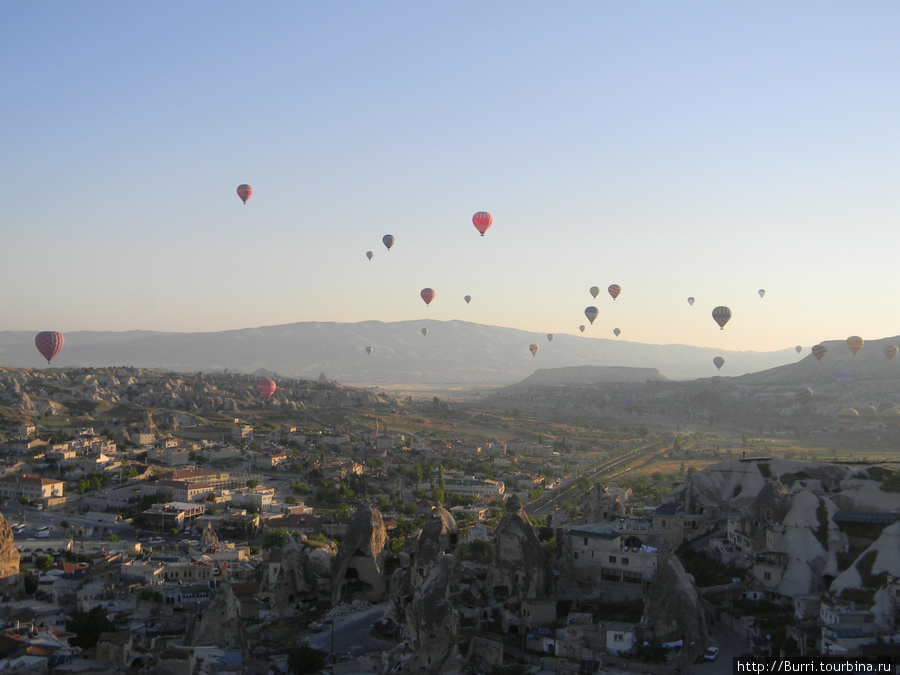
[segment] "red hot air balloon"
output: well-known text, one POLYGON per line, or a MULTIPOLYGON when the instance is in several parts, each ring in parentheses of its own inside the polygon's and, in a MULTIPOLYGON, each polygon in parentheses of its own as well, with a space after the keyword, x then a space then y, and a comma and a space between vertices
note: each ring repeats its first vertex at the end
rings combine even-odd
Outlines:
POLYGON ((57 355, 64 345, 64 338, 61 333, 54 331, 45 331, 39 333, 35 338, 35 344, 38 350, 44 357, 48 363, 57 355))
POLYGON ((812 355, 819 361, 827 354, 827 348, 823 345, 819 344, 812 347, 811 350, 812 355))
POLYGON ((265 400, 267 400, 272 396, 275 391, 277 387, 275 382, 271 379, 265 379, 260 381, 257 388, 265 400))
POLYGON ((608 292, 614 301, 618 297, 621 292, 621 287, 617 284, 613 284, 608 287, 608 292))
POLYGON ((485 211, 475 213, 472 219, 474 225, 483 237, 485 233, 491 226, 493 221, 491 214, 485 211))
POLYGON ((246 184, 242 184, 237 187, 237 193, 240 198, 245 205, 247 201, 253 194, 253 189, 250 185, 246 184))
POLYGON ((432 302, 436 295, 435 291, 430 288, 425 288, 421 290, 420 295, 424 302, 428 305, 432 302))
POLYGON ((858 336, 850 336, 846 341, 847 346, 854 356, 857 354, 864 345, 864 339, 858 336))

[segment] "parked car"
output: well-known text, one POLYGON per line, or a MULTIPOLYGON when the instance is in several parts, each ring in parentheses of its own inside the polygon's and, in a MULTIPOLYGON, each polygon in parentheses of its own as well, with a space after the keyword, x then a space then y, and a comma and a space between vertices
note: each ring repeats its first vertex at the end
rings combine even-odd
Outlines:
POLYGON ((703 661, 714 661, 717 657, 719 652, 719 648, 710 646, 705 652, 703 656, 703 661))

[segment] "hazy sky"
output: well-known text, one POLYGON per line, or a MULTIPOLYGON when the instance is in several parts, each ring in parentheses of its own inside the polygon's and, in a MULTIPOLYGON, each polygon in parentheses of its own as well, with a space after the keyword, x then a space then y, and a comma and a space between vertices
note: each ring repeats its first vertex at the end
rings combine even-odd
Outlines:
POLYGON ((900 6, 897 2, 281 2, 2 2, 0 6, 0 120, 0 177, 4 186, 1 284, 6 298, 0 329, 206 331, 307 321, 459 319, 549 333, 577 333, 587 305, 597 305, 601 316, 583 335, 607 338, 619 326, 622 340, 770 351, 858 334, 870 339, 900 334, 897 235, 900 191, 900 6), (493 213, 494 227, 481 239, 470 219, 480 209, 493 213), (735 317, 721 332, 710 317, 714 305, 730 305, 735 317), (245 181, 256 191, 245 207, 234 190, 245 181), (418 296, 423 286, 438 292, 430 308, 418 296), (604 291, 613 282, 624 288, 616 302, 604 291), (398 239, 389 253, 380 242, 386 232, 398 239), (588 292, 594 284, 604 289, 595 302, 588 292))

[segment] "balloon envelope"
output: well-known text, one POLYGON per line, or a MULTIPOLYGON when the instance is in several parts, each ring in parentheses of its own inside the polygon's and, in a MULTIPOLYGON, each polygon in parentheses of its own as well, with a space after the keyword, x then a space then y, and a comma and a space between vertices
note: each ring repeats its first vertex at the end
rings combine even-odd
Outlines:
POLYGON ((732 317, 732 313, 729 307, 723 306, 718 306, 713 309, 712 316, 715 322, 720 326, 720 330, 723 330, 725 326, 732 317))
POLYGON ((276 390, 276 383, 271 379, 264 379, 258 383, 258 389, 261 394, 265 400, 268 400, 276 390))
POLYGON ((493 219, 490 213, 485 211, 479 211, 473 215, 472 222, 481 235, 484 236, 485 232, 492 226, 493 219))
POLYGON ((809 402, 813 396, 813 391, 809 388, 804 388, 796 391, 796 398, 800 403, 804 404, 809 402))
POLYGON ((723 357, 719 356, 715 357, 714 356, 713 362, 719 371, 723 365, 724 365, 725 361, 723 357))
POLYGON ((584 332, 586 328, 584 325, 580 325, 579 328, 580 332, 584 332))
POLYGON ((469 304, 471 300, 472 299, 470 295, 466 295, 465 297, 464 295, 464 299, 467 304, 469 304))
POLYGON ((427 328, 423 328, 422 327, 421 332, 424 335, 422 336, 427 336, 428 330, 427 328))
POLYGON ((846 345, 853 355, 856 355, 864 345, 864 341, 861 337, 857 336, 850 336, 846 341, 846 345))
POLYGON ((385 234, 382 239, 383 243, 389 251, 395 242, 395 237, 389 234, 385 234))
POLYGON ((374 255, 373 250, 372 252, 371 250, 366 252, 366 257, 370 260, 372 259, 374 255))
POLYGON ((898 351, 898 347, 892 344, 891 345, 887 345, 883 348, 883 352, 886 357, 891 360, 897 355, 898 351))
POLYGON ((240 198, 245 205, 247 201, 253 194, 253 189, 250 185, 246 184, 242 184, 237 187, 237 193, 240 198))
POLYGON ((64 345, 64 338, 61 333, 54 331, 45 331, 37 334, 35 338, 35 344, 38 350, 44 357, 48 363, 57 355, 64 345))
POLYGON ((421 290, 420 295, 425 303, 429 305, 432 301, 435 298, 436 294, 434 290, 430 288, 425 288, 421 290))
POLYGON ((613 299, 615 300, 621 292, 621 287, 617 284, 613 284, 608 287, 608 292, 613 299))
POLYGON ((374 350, 371 346, 367 346, 365 351, 368 355, 372 355, 371 354, 374 350))
POLYGON ((613 332, 616 337, 617 337, 620 335, 621 331, 619 328, 614 328, 613 332))
POLYGON ((762 298, 764 297, 766 292, 765 289, 759 289, 758 293, 761 299, 762 298))
POLYGON ((590 323, 592 324, 599 314, 599 310, 594 306, 588 306, 584 311, 586 318, 588 318, 590 323))
POLYGON ((839 384, 844 385, 849 384, 852 380, 852 374, 844 372, 841 372, 836 375, 836 379, 839 384))
POLYGON ((812 347, 811 351, 814 357, 820 362, 827 352, 827 348, 823 345, 819 344, 812 347))
POLYGON ((695 298, 693 297, 688 297, 687 300, 688 304, 692 306, 694 304, 695 300, 695 298))
POLYGON ((802 349, 802 347, 801 345, 797 345, 795 348, 795 349, 798 354, 801 353, 802 349))
POLYGON ((538 344, 534 343, 529 346, 530 353, 531 351, 532 356, 535 356, 537 352, 538 352, 540 348, 538 344))
POLYGON ((844 408, 838 412, 838 419, 844 429, 850 429, 857 421, 859 417, 859 414, 857 410, 850 408, 844 408))
POLYGON ((548 342, 552 342, 554 335, 552 334, 547 334, 547 336, 548 342))
POLYGON ((593 297, 595 298, 599 295, 600 289, 599 287, 594 286, 590 288, 590 292, 593 297))

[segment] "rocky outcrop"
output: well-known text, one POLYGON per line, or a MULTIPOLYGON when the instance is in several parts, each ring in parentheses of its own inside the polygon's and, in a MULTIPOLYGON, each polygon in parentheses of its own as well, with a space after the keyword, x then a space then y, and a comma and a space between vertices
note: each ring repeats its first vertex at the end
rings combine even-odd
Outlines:
POLYGON ((368 504, 360 507, 353 516, 336 558, 332 601, 333 605, 360 598, 373 602, 379 602, 383 599, 386 588, 386 564, 390 556, 389 540, 380 511, 374 505, 368 504))
POLYGON ((554 590, 553 578, 548 559, 517 496, 513 495, 506 500, 506 513, 496 527, 493 538, 489 543, 491 559, 485 583, 492 598, 510 608, 516 607, 525 599, 541 598, 551 595, 554 590))
POLYGON ((705 651, 709 644, 709 632, 700 596, 692 578, 684 569, 679 559, 675 556, 670 556, 666 563, 659 568, 645 599, 644 613, 641 624, 645 641, 655 636, 662 642, 672 642, 684 638, 687 662, 692 662, 705 651))
POLYGON ((184 646, 207 646, 225 649, 243 649, 246 644, 246 637, 240 615, 239 603, 229 583, 222 582, 207 606, 199 611, 194 617, 184 638, 184 646))
POLYGON ((21 582, 20 567, 20 555, 14 544, 14 537, 11 529, 8 523, 4 517, 0 514, 0 587, 7 589, 18 586, 21 582))
POLYGON ((588 493, 586 503, 583 510, 583 518, 585 523, 611 522, 625 516, 625 507, 618 496, 614 496, 609 493, 608 489, 597 484, 588 493))
POLYGON ((273 611, 280 616, 291 615, 300 609, 303 601, 317 598, 322 587, 329 588, 332 570, 337 553, 337 548, 333 542, 314 542, 307 540, 305 536, 287 534, 278 548, 272 550, 269 557, 270 577, 270 586, 268 590, 273 593, 273 611))

